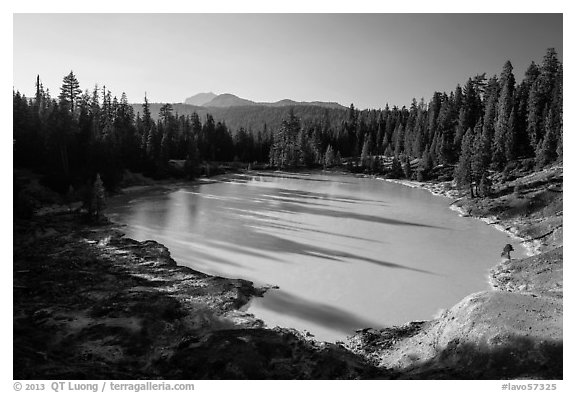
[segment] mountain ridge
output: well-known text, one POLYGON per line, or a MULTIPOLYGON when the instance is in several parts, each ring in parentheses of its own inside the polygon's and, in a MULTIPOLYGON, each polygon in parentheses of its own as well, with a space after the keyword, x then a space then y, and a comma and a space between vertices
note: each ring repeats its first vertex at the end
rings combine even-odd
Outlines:
POLYGON ((184 104, 197 106, 201 106, 209 102, 214 99, 217 95, 216 94, 212 92, 207 92, 209 93, 199 93, 193 96, 189 97, 185 99, 184 104))
MULTIPOLYGON (((345 108, 322 107, 317 105, 252 105, 221 107, 216 107, 198 106, 179 103, 172 103, 173 114, 186 116, 195 113, 199 116, 202 122, 204 122, 208 114, 212 115, 215 121, 225 122, 228 127, 234 132, 241 128, 256 130, 261 130, 265 123, 269 129, 276 129, 280 127, 283 119, 287 118, 291 109, 293 109, 296 116, 304 123, 316 121, 318 119, 329 118, 333 124, 339 124, 345 120, 347 111, 345 108)), ((165 104, 150 102, 149 107, 152 118, 157 120, 159 116, 160 108, 165 104)), ((131 103, 135 113, 142 114, 142 103, 131 103)))
POLYGON ((257 102, 237 96, 231 93, 215 94, 211 92, 209 93, 199 93, 185 99, 184 104, 209 108, 222 108, 242 106, 267 106, 272 107, 295 106, 308 105, 336 109, 347 109, 344 106, 336 102, 310 101, 296 101, 288 98, 273 102, 257 102))

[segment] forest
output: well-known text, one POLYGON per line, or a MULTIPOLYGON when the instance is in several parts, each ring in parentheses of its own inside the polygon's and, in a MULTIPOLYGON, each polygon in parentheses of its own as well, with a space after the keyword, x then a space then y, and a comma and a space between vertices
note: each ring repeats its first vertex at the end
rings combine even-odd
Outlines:
POLYGON ((118 98, 104 86, 82 91, 79 81, 72 71, 64 77, 58 98, 53 97, 37 76, 35 97, 27 97, 13 90, 13 141, 14 167, 32 169, 44 177, 46 185, 62 193, 92 184, 99 173, 106 188, 111 191, 119 187, 126 170, 156 178, 180 177, 194 178, 207 173, 208 164, 235 162, 272 168, 289 169, 342 166, 352 171, 425 181, 432 178, 434 168, 446 168, 462 188, 475 184, 478 195, 489 193, 491 173, 505 170, 511 160, 524 159, 535 167, 542 167, 562 159, 563 99, 562 65, 555 50, 550 47, 540 64, 531 63, 520 82, 516 82, 510 60, 505 63, 499 76, 475 75, 449 92, 435 92, 429 101, 413 99, 409 107, 359 110, 352 104, 346 111, 314 107, 314 116, 302 115, 306 108, 291 108, 281 121, 260 116, 258 122, 250 121, 251 126, 231 129, 224 119, 215 119, 209 112, 201 118, 197 113, 177 114, 171 104, 161 104, 157 120, 152 116, 147 96, 137 112, 124 93, 118 98))

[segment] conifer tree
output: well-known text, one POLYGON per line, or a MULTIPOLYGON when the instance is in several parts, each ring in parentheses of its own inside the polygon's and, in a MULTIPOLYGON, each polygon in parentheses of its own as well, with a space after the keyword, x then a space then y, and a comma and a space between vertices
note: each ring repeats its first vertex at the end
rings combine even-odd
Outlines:
POLYGON ((61 88, 61 92, 59 97, 60 103, 66 105, 70 112, 74 112, 77 99, 82 92, 78 81, 72 71, 68 75, 63 78, 63 82, 61 88))
POLYGON ((419 162, 417 170, 417 181, 424 181, 428 180, 430 174, 433 168, 433 161, 432 156, 428 147, 424 152, 423 156, 419 162))
POLYGON ((389 177, 395 179, 401 178, 404 175, 403 170, 401 162, 398 158, 398 157, 394 156, 391 164, 391 168, 389 173, 389 177))
POLYGON ((152 119, 150 110, 150 106, 145 92, 144 102, 142 105, 143 113, 142 122, 143 120, 144 129, 146 133, 150 132, 151 125, 152 123, 152 119))
POLYGON ((410 161, 407 156, 404 160, 404 161, 402 164, 402 168, 406 179, 411 179, 412 177, 412 169, 410 163, 410 161))
POLYGON ((360 160, 361 160, 361 164, 363 167, 367 167, 370 156, 370 152, 369 150, 370 146, 369 139, 365 138, 362 149, 360 160))
POLYGON ((471 159, 471 178, 478 184, 483 177, 487 176, 491 161, 492 152, 491 151, 491 141, 489 138, 489 130, 479 122, 474 129, 471 154, 470 161, 471 159))
POLYGON ((497 109, 493 150, 492 163, 496 169, 502 169, 507 160, 512 160, 516 155, 514 149, 514 126, 513 121, 514 91, 515 83, 514 76, 512 72, 513 68, 509 60, 504 65, 500 78, 500 92, 497 109))
POLYGON ((549 48, 543 60, 540 73, 531 87, 528 102, 528 132, 531 144, 534 150, 544 137, 545 119, 548 114, 548 110, 554 98, 554 91, 560 66, 555 49, 549 48))
POLYGON ((283 120, 280 128, 274 136, 274 142, 271 148, 271 164, 280 167, 280 168, 293 167, 298 163, 299 155, 298 136, 300 129, 300 123, 294 112, 293 108, 291 108, 287 119, 283 120))
POLYGON ((324 163, 324 167, 327 168, 332 167, 335 163, 335 158, 334 151, 331 145, 328 145, 328 146, 325 153, 324 163))
POLYGON ((545 131, 544 138, 539 144, 537 150, 536 160, 539 167, 541 168, 548 164, 552 162, 557 158, 556 145, 556 133, 553 127, 553 114, 552 110, 549 110, 545 122, 545 131))
POLYGON ((169 135, 168 130, 165 130, 162 137, 161 141, 160 150, 160 159, 162 164, 163 164, 167 163, 170 158, 170 139, 169 135))
POLYGON ((528 114, 529 99, 532 86, 535 82, 540 72, 538 66, 533 62, 532 62, 525 73, 525 77, 524 78, 516 90, 515 106, 516 112, 515 118, 516 128, 517 150, 519 155, 533 155, 534 151, 530 139, 528 127, 528 114))
POLYGON ((474 135, 470 128, 464 135, 461 146, 461 152, 459 160, 455 170, 454 176, 457 182, 458 186, 462 188, 468 186, 470 191, 470 196, 474 199, 474 181, 472 169, 472 159, 474 135))
POLYGON ((96 222, 100 220, 105 207, 105 191, 104 186, 99 173, 96 175, 96 179, 93 185, 89 211, 90 215, 96 219, 96 222))

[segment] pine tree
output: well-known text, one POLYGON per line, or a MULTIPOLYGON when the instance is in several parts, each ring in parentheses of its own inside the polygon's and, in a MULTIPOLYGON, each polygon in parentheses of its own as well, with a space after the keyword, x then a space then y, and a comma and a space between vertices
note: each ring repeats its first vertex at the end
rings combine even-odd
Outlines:
POLYGON ((533 62, 532 62, 525 73, 525 77, 524 78, 516 90, 516 96, 515 100, 516 113, 515 118, 516 128, 517 150, 519 155, 529 156, 534 154, 533 148, 531 145, 528 127, 528 110, 530 93, 532 86, 540 74, 539 67, 533 62))
POLYGON ((274 136, 273 144, 270 151, 271 159, 271 165, 276 166, 280 168, 293 167, 297 165, 299 157, 298 135, 300 131, 300 123, 294 114, 293 108, 291 108, 287 119, 283 120, 280 128, 274 136))
POLYGON ((63 78, 63 82, 61 88, 61 92, 59 97, 60 103, 66 105, 70 112, 74 112, 75 107, 77 99, 82 92, 78 81, 72 71, 68 75, 63 78))
POLYGON ((173 115, 172 116, 173 109, 172 105, 168 103, 167 103, 163 105, 162 105, 159 112, 159 120, 161 121, 167 126, 173 115))
POLYGON ((490 131, 479 122, 474 129, 474 135, 472 143, 473 148, 472 148, 470 160, 471 160, 471 177, 477 184, 483 178, 487 176, 491 161, 492 152, 491 151, 491 141, 489 138, 490 131))
POLYGON ((99 173, 97 173, 95 181, 92 188, 92 193, 89 210, 90 215, 96 219, 96 222, 100 220, 105 207, 105 191, 104 186, 99 173))
POLYGON ((541 71, 536 80, 531 87, 528 102, 528 133, 530 137, 531 146, 535 149, 544 136, 545 121, 548 114, 548 110, 554 99, 554 92, 560 68, 560 64, 556 52, 554 48, 549 48, 543 60, 541 71))
POLYGON ((339 151, 337 151, 334 163, 334 165, 338 166, 342 165, 342 159, 341 155, 339 151))
POLYGON ((389 173, 389 177, 395 179, 401 178, 404 174, 401 162, 398 158, 398 157, 394 156, 394 157, 391 164, 391 168, 389 173))
POLYGON ((458 186, 462 188, 468 186, 470 190, 470 196, 474 199, 474 182, 472 168, 472 157, 474 136, 472 130, 469 129, 464 136, 461 145, 461 152, 459 160, 455 170, 454 176, 457 182, 458 186))
POLYGON ((163 134, 160 146, 160 159, 163 164, 168 162, 170 158, 170 138, 168 132, 168 130, 165 130, 163 134))
POLYGON ((314 147, 311 140, 308 136, 306 131, 302 128, 299 133, 299 137, 300 155, 299 160, 300 164, 306 167, 309 167, 313 165, 316 158, 315 155, 314 147))
POLYGON ((403 172, 406 179, 411 179, 412 177, 412 169, 410 163, 410 161, 407 156, 402 164, 402 166, 403 172))
POLYGON ((368 163, 370 158, 370 150, 369 152, 370 146, 369 139, 365 138, 363 145, 360 160, 361 160, 361 164, 364 168, 368 167, 368 163))
POLYGON ((145 132, 149 133, 152 125, 152 119, 150 110, 150 106, 145 92, 144 102, 142 106, 143 110, 143 115, 142 119, 144 127, 145 132))
POLYGON ((490 178, 489 177, 487 172, 484 172, 482 175, 479 186, 478 192, 481 196, 485 197, 489 197, 492 193, 492 182, 490 178))
POLYGON ((335 160, 334 151, 331 145, 328 145, 327 149, 325 153, 324 163, 324 167, 327 168, 331 167, 335 165, 335 160))
POLYGON ((509 60, 504 65, 500 78, 500 93, 498 101, 493 149, 492 163, 496 169, 502 169, 507 161, 515 158, 516 154, 514 150, 514 126, 513 122, 514 94, 515 80, 512 72, 513 68, 509 60))
POLYGON ((536 161, 539 167, 541 168, 548 164, 552 162, 557 158, 556 145, 556 133, 553 126, 553 111, 549 109, 545 122, 545 132, 544 139, 540 143, 537 149, 536 161))
POLYGON ((433 168, 433 162, 432 155, 428 148, 424 151, 423 155, 418 164, 417 173, 417 180, 422 182, 428 180, 428 179, 433 168))

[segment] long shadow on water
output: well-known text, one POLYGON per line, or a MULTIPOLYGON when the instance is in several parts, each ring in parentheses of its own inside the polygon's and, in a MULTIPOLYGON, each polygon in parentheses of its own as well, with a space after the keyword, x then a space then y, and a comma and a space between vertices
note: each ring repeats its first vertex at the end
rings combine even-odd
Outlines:
MULTIPOLYGON (((356 240, 372 243, 384 243, 373 239, 338 233, 303 227, 301 222, 284 218, 270 216, 266 214, 248 210, 239 209, 231 207, 227 207, 226 209, 234 211, 245 217, 260 220, 259 222, 264 221, 268 222, 267 227, 275 228, 295 232, 309 232, 332 236, 356 240), (296 225, 288 225, 283 223, 290 223, 296 225)), ((290 211, 281 211, 290 214, 290 211)))
POLYGON ((255 225, 250 227, 258 231, 258 240, 254 246, 267 251, 279 253, 288 253, 325 259, 341 262, 349 262, 346 260, 356 260, 373 264, 384 267, 402 269, 426 274, 437 275, 436 273, 427 270, 410 267, 382 260, 367 257, 360 255, 299 242, 274 235, 266 231, 266 225, 255 225))
MULTIPOLYGON (((263 206, 259 205, 259 209, 263 211, 274 212, 281 210, 288 213, 295 214, 307 214, 346 219, 352 219, 389 225, 401 225, 428 228, 445 229, 439 226, 388 218, 376 215, 372 215, 356 213, 349 211, 324 208, 319 208, 309 207, 306 203, 295 201, 299 198, 308 198, 330 200, 335 197, 327 194, 323 194, 279 188, 267 189, 266 196, 259 193, 253 193, 266 202, 266 198, 271 202, 263 206), (287 196, 282 199, 282 197, 271 196, 271 192, 273 192, 287 196)), ((333 200, 339 202, 338 198, 333 200)), ((363 200, 358 200, 359 203, 363 200)))
MULTIPOLYGON (((173 211, 169 208, 164 208, 170 213, 158 214, 161 209, 156 205, 154 209, 143 209, 136 214, 139 225, 149 225, 169 237, 174 236, 173 242, 193 244, 199 241, 212 247, 216 250, 213 256, 189 247, 190 252, 201 258, 221 264, 239 265, 232 257, 224 257, 217 252, 218 248, 226 248, 231 251, 278 262, 285 258, 274 258, 273 255, 288 254, 299 255, 346 263, 354 261, 364 262, 388 268, 403 269, 426 274, 436 274, 429 271, 369 257, 355 253, 336 249, 331 246, 312 244, 308 241, 302 242, 286 238, 278 230, 304 234, 317 232, 337 238, 341 236, 355 238, 350 235, 308 228, 295 221, 293 226, 284 224, 290 220, 275 217, 279 210, 296 216, 305 214, 367 221, 387 225, 404 225, 412 227, 437 228, 429 225, 332 209, 310 207, 281 202, 280 203, 264 202, 255 206, 251 200, 251 196, 261 197, 261 190, 250 190, 251 186, 247 188, 248 195, 240 197, 234 188, 222 189, 219 193, 220 199, 203 199, 194 194, 181 193, 171 200, 162 199, 167 206, 177 200, 179 207, 188 206, 183 211, 173 211), (163 229, 158 228, 158 221, 166 220, 169 215, 169 222, 162 222, 163 229), (179 232, 184 234, 189 231, 194 236, 179 236, 179 232), (217 244, 209 244, 216 239, 217 244)), ((181 252, 184 257, 188 256, 184 247, 181 252)), ((285 193, 292 190, 279 189, 285 193)), ((336 240, 334 244, 341 244, 336 240)), ((360 238, 356 240, 368 240, 360 238)))
POLYGON ((335 331, 352 335, 356 329, 371 327, 377 328, 383 326, 377 322, 366 319, 334 306, 308 300, 280 290, 274 290, 267 293, 263 299, 259 300, 259 305, 264 308, 282 314, 289 315, 298 319, 307 321, 335 331))
MULTIPOLYGON (((259 172, 252 177, 265 177, 281 179, 298 180, 317 182, 334 182, 334 179, 321 179, 312 177, 308 177, 311 175, 306 173, 296 174, 288 172, 283 172, 269 173, 259 172)), ((352 182, 347 182, 340 180, 337 181, 340 183, 346 183, 350 184, 352 182)))

